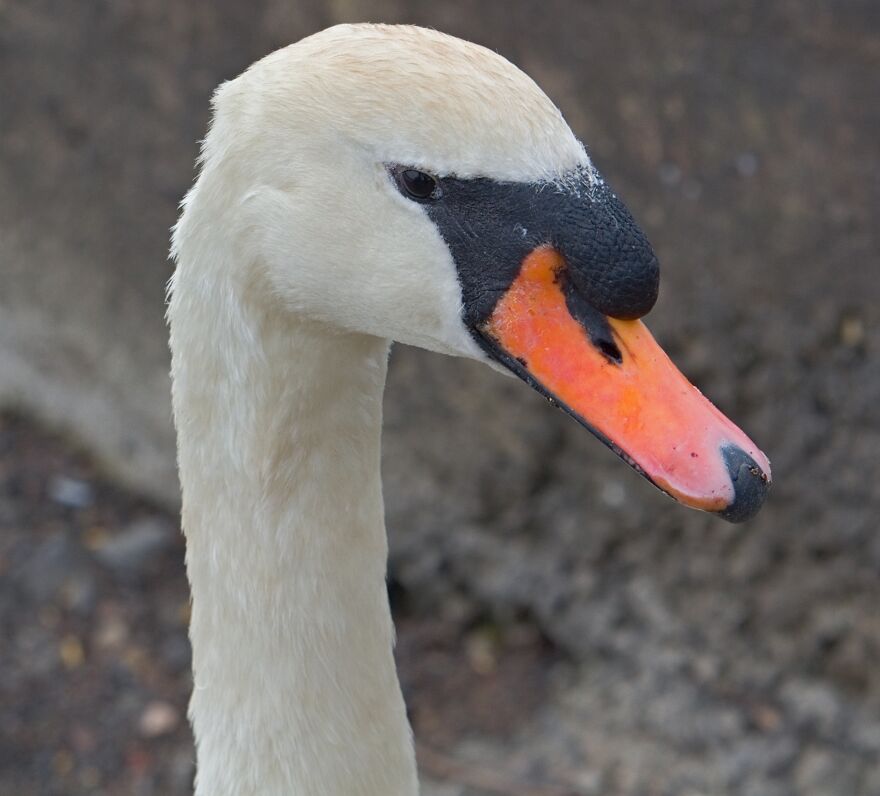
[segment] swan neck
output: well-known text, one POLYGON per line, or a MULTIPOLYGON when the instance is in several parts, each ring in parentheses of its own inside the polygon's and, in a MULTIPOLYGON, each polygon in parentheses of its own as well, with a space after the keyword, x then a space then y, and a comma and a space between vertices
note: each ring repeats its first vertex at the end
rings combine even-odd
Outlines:
POLYGON ((169 307, 174 391, 188 576, 191 584, 194 691, 189 709, 197 745, 197 794, 382 794, 412 796, 417 790, 411 737, 392 656, 393 630, 385 583, 387 550, 380 479, 381 406, 389 343, 378 338, 341 333, 297 318, 233 279, 220 257, 207 266, 181 249, 169 307))

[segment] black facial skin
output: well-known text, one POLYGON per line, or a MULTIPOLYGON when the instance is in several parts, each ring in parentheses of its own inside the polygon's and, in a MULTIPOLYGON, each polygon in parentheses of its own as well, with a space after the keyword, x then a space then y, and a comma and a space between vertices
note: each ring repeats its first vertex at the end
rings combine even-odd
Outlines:
MULTIPOLYGON (((582 323, 586 308, 581 313, 573 308, 584 302, 599 315, 632 320, 648 313, 657 299, 660 267, 652 248, 626 208, 604 183, 592 185, 587 171, 572 172, 558 182, 532 183, 500 182, 485 178, 434 177, 436 189, 429 199, 411 195, 403 175, 412 178, 413 168, 391 167, 401 193, 423 204, 449 247, 458 270, 463 292, 466 324, 473 330, 488 319, 496 303, 512 284, 527 254, 543 244, 556 248, 566 261, 565 277, 570 287, 569 307, 582 323)), ((599 321, 594 318, 584 326, 589 329, 599 321)))

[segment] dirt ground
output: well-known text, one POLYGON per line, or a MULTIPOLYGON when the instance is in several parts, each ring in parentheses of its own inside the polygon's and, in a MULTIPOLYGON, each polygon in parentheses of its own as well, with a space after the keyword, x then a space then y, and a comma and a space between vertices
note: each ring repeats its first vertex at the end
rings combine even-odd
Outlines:
POLYGON ((774 464, 774 490, 759 518, 740 528, 673 506, 527 388, 474 365, 405 349, 394 351, 387 395, 384 469, 393 597, 401 632, 399 657, 431 796, 465 793, 633 796, 875 796, 880 793, 880 399, 880 6, 872 0, 626 2, 228 1, 201 4, 124 0, 60 6, 48 0, 0 2, 0 402, 18 408, 0 422, 0 794, 184 793, 191 779, 191 749, 183 715, 187 690, 186 595, 173 507, 176 494, 162 305, 168 233, 205 127, 210 90, 267 51, 334 22, 366 19, 423 23, 492 46, 527 70, 557 102, 600 168, 646 229, 662 261, 663 291, 648 324, 683 370, 766 450, 774 464))
MULTIPOLYGON (((61 436, 50 434, 20 416, 0 414, 0 629, 4 641, 0 679, 0 791, 3 796, 187 794, 191 789, 194 750, 184 711, 191 687, 189 645, 186 632, 190 603, 183 565, 183 542, 174 517, 151 502, 132 495, 103 480, 89 457, 61 436)), ((520 621, 500 627, 468 606, 448 604, 434 616, 416 615, 407 607, 407 593, 394 581, 390 586, 399 638, 397 656, 412 723, 419 736, 422 772, 454 787, 439 793, 456 793, 464 783, 479 792, 555 795, 572 792, 547 775, 524 777, 454 759, 454 746, 472 736, 502 742, 537 708, 567 664, 531 622, 520 621)))

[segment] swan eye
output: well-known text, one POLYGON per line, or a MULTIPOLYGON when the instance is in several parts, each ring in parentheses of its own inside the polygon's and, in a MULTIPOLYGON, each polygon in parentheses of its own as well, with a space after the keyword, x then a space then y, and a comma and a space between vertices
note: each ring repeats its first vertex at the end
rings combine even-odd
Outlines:
POLYGON ((440 186, 437 178, 427 173, 414 169, 403 169, 398 172, 398 181, 403 191, 410 198, 420 202, 435 200, 440 197, 440 186))

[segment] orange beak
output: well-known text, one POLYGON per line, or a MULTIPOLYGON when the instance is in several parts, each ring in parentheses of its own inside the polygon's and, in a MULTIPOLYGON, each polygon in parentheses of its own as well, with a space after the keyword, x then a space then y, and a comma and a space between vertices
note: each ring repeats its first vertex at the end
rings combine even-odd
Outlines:
POLYGON ((771 481, 769 460, 746 435, 707 400, 672 363, 641 322, 606 319, 617 350, 610 354, 592 340, 587 330, 569 311, 563 287, 565 260, 551 247, 541 247, 528 254, 516 279, 479 330, 491 349, 515 372, 568 411, 660 489, 686 505, 711 512, 735 522, 750 518, 759 510, 771 481))

